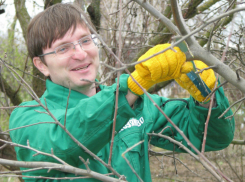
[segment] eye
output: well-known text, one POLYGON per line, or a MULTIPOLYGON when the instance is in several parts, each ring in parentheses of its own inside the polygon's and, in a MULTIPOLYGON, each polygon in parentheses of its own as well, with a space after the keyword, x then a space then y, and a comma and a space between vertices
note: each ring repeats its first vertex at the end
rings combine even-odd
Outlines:
POLYGON ((85 38, 81 40, 80 39, 81 44, 86 45, 86 44, 90 44, 92 40, 91 37, 87 37, 85 38))
POLYGON ((65 44, 67 45, 63 45, 59 47, 57 47, 56 53, 59 54, 63 54, 67 52, 73 48, 73 45, 71 44, 65 44))

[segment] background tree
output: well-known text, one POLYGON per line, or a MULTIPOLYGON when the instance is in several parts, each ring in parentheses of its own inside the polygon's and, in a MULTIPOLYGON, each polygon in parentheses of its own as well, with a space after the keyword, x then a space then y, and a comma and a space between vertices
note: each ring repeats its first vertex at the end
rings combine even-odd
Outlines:
MULTIPOLYGON (((180 1, 181 13, 184 19, 183 20, 179 14, 177 6, 174 1, 167 1, 153 0, 149 1, 137 0, 123 0, 120 6, 120 1, 110 0, 96 0, 86 1, 76 0, 75 2, 88 12, 100 35, 112 51, 105 48, 101 48, 101 60, 103 64, 100 69, 100 73, 99 77, 108 84, 114 83, 115 73, 111 74, 110 66, 115 67, 116 59, 113 54, 117 55, 121 51, 121 61, 128 66, 131 72, 134 68, 133 63, 144 53, 150 48, 157 44, 169 42, 174 43, 176 37, 181 38, 185 37, 186 42, 189 46, 191 54, 186 53, 188 60, 194 59, 200 59, 213 68, 220 76, 220 82, 224 84, 227 79, 231 84, 224 85, 227 94, 231 104, 234 103, 233 109, 236 115, 230 117, 236 117, 237 129, 235 135, 234 146, 220 152, 206 154, 211 158, 220 169, 222 169, 221 160, 228 171, 225 170, 226 174, 235 181, 243 181, 244 175, 243 163, 244 149, 244 103, 236 101, 243 101, 245 89, 243 68, 245 63, 244 58, 244 37, 245 29, 243 16, 244 4, 242 1, 208 0, 196 0, 180 1), (122 16, 120 16, 119 11, 120 7, 122 8, 122 16), (121 27, 119 26, 120 18, 122 23, 121 27), (239 157, 234 160, 234 154, 239 157), (217 158, 217 153, 221 156, 217 158), (196 32, 190 36, 192 32, 196 32)), ((27 54, 24 41, 15 36, 17 30, 16 25, 17 21, 20 25, 24 40, 28 24, 31 18, 26 7, 26 1, 14 0, 16 16, 13 20, 8 32, 8 36, 2 39, 1 50, 1 61, 17 71, 27 82, 40 97, 45 89, 45 79, 37 70, 33 65, 27 54)), ((12 106, 16 106, 22 102, 31 98, 24 89, 23 81, 16 82, 8 68, 1 63, 0 81, 2 110, 0 110, 1 116, 1 127, 3 131, 7 131, 7 125, 12 106)), ((155 85, 149 92, 176 97, 188 96, 189 95, 174 82, 170 81, 155 85)), ((15 160, 15 156, 13 150, 13 146, 1 143, 1 147, 2 154, 10 154, 9 156, 1 155, 2 158, 15 160)), ((152 151, 152 163, 153 175, 157 175, 159 168, 155 168, 156 165, 163 165, 162 160, 155 157, 166 154, 152 151), (160 164, 155 164, 156 161, 160 161, 160 164)), ((56 3, 62 2, 60 0, 46 0, 42 6, 42 10, 56 3)), ((190 179, 204 179, 206 175, 201 172, 201 174, 190 179)), ((2 134, 4 140, 9 141, 8 135, 2 134)), ((10 170, 16 170, 16 168, 9 168, 5 165, 10 170)), ((33 5, 39 4, 33 0, 33 5)), ((1 1, 2 5, 7 2, 1 1)), ((163 161, 167 160, 165 157, 163 161)))

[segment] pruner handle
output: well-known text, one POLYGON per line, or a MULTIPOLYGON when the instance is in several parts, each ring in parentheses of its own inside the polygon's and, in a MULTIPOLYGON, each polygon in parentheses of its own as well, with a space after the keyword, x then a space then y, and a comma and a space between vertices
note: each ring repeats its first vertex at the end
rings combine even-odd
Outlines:
POLYGON ((189 78, 198 89, 198 91, 199 89, 203 97, 207 97, 211 92, 211 90, 209 88, 201 78, 193 71, 192 71, 188 73, 187 74, 187 75, 189 78))

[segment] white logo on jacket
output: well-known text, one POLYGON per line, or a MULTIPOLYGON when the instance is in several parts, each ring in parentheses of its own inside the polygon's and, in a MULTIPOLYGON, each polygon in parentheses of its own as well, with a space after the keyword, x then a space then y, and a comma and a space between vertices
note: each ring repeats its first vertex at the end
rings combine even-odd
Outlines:
POLYGON ((119 132, 120 132, 128 128, 130 128, 134 126, 140 127, 144 122, 144 118, 142 117, 140 118, 138 119, 140 120, 138 120, 134 118, 130 119, 127 123, 119 132))

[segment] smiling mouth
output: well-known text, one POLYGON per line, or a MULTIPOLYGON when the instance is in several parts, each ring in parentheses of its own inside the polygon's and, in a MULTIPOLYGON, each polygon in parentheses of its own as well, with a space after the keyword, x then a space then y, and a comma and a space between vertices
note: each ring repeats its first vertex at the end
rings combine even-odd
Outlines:
POLYGON ((84 67, 73 69, 73 71, 83 70, 87 69, 90 65, 91 64, 88 65, 84 67))

